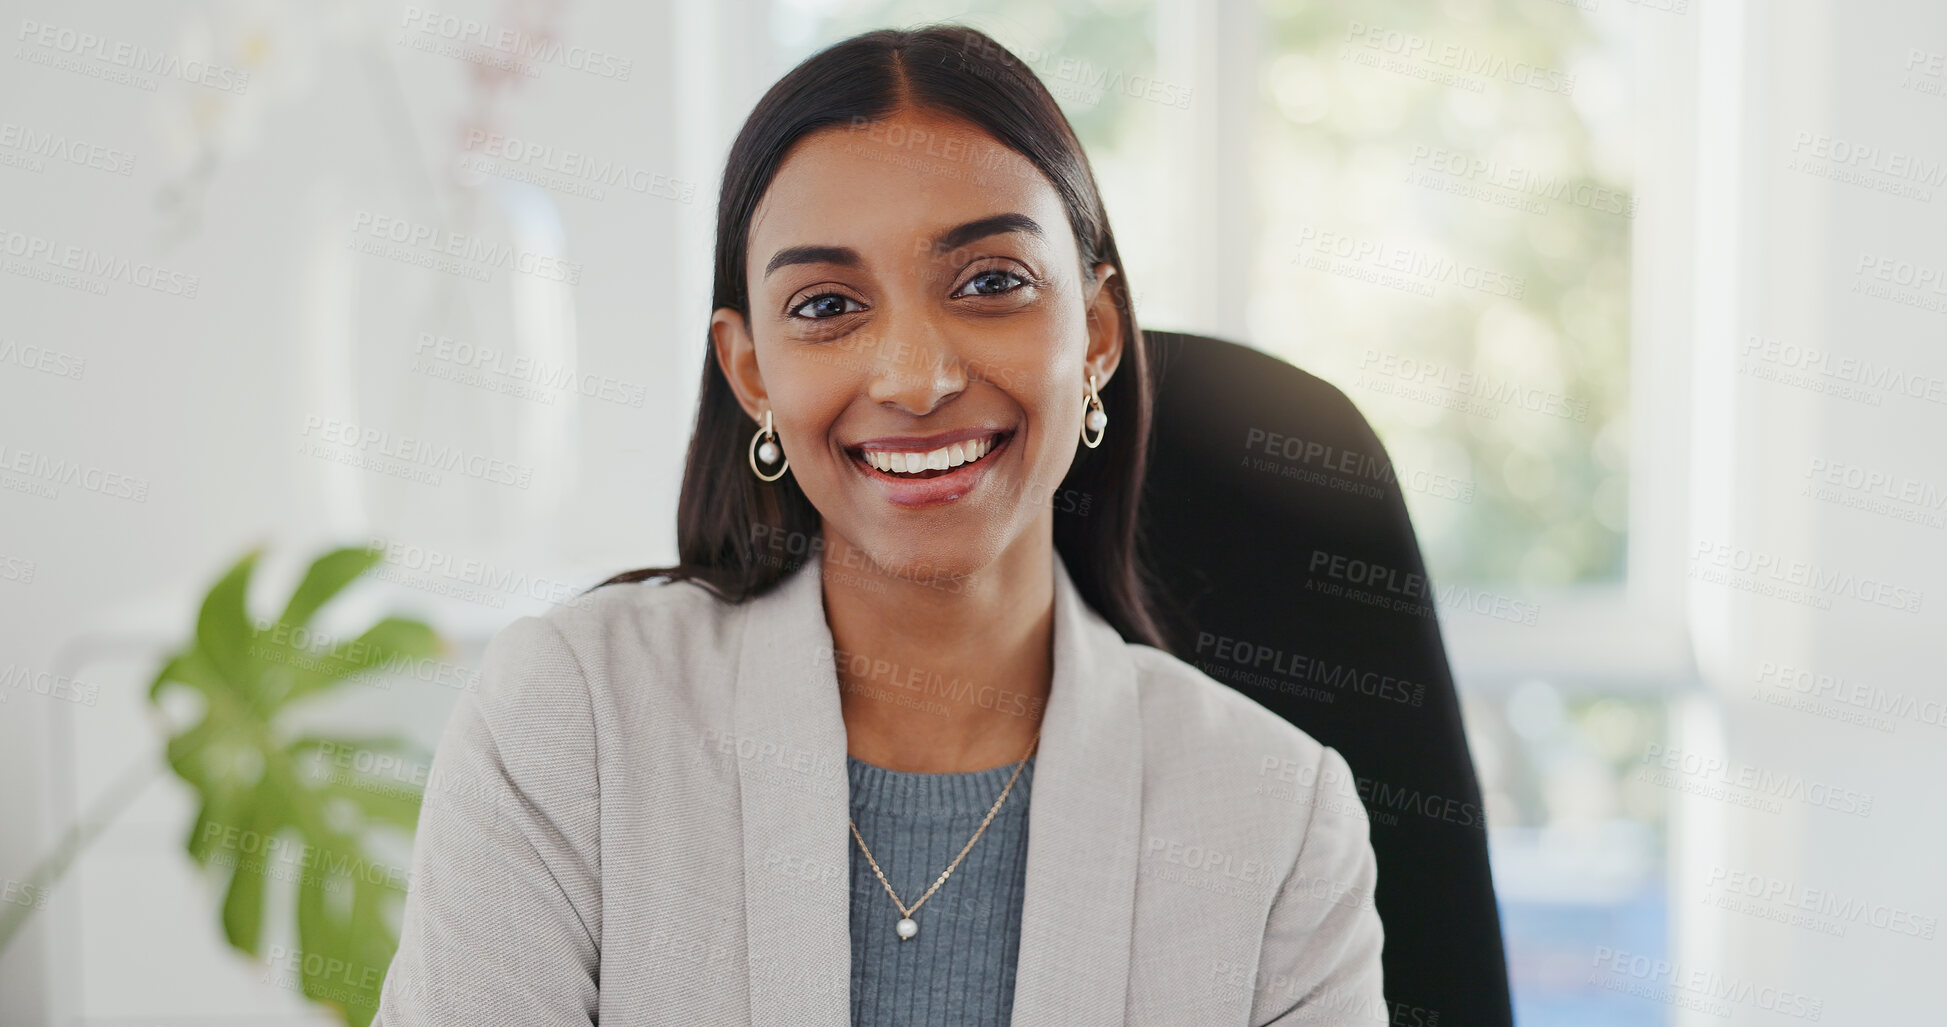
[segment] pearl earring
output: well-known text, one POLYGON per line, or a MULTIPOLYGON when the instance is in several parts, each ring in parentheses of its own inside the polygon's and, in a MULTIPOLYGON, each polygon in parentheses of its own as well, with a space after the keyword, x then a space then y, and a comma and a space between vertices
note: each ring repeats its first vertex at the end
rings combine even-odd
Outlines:
POLYGON ((768 482, 777 480, 783 476, 789 466, 787 459, 774 473, 767 475, 758 465, 759 460, 768 465, 779 461, 782 456, 772 425, 772 412, 767 409, 764 416, 764 424, 752 438, 749 455, 751 468, 759 479, 768 482))
POLYGON ((1089 407, 1084 419, 1084 426, 1081 433, 1084 444, 1090 448, 1097 448, 1102 440, 1108 419, 1097 390, 1095 375, 1091 374, 1088 380, 1088 391, 1086 399, 1089 407), (1094 439, 1089 438, 1092 430, 1095 434, 1094 439))

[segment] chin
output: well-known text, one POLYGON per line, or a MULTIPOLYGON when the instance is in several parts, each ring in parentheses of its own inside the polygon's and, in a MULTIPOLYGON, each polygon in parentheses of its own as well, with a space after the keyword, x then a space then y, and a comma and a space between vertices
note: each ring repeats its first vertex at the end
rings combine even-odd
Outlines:
MULTIPOLYGON (((855 547, 868 556, 879 572, 934 587, 953 594, 961 594, 969 588, 966 577, 989 565, 1000 554, 972 551, 963 547, 950 551, 944 550, 934 537, 902 543, 855 547)), ((834 573, 866 571, 865 567, 841 567, 829 569, 834 573)))

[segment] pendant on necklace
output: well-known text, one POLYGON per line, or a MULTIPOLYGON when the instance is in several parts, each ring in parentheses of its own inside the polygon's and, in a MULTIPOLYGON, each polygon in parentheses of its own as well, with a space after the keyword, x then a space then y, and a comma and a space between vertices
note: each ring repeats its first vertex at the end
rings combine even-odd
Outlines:
POLYGON ((901 940, 908 940, 916 936, 918 932, 918 925, 913 919, 907 917, 899 920, 896 926, 896 931, 901 940))

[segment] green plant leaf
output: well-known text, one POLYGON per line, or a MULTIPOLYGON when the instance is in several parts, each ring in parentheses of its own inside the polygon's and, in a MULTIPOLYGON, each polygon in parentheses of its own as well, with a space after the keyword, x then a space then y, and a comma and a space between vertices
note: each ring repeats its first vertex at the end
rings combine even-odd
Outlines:
MULTIPOLYGON (((446 647, 428 625, 413 620, 385 617, 352 640, 321 654, 298 648, 254 627, 248 616, 247 589, 259 553, 253 550, 234 563, 201 603, 193 639, 164 662, 149 690, 154 703, 171 687, 188 687, 204 697, 200 718, 173 733, 164 749, 168 765, 198 796, 198 810, 184 846, 202 865, 229 870, 219 919, 227 941, 238 950, 255 955, 261 950, 270 891, 287 877, 277 871, 285 858, 267 840, 295 835, 308 846, 296 886, 298 953, 305 996, 334 1009, 345 1023, 365 1027, 376 1014, 379 987, 397 943, 390 926, 405 893, 392 871, 374 876, 367 843, 376 831, 409 836, 415 830, 428 752, 397 734, 345 738, 295 731, 285 723, 287 705, 406 659, 436 655, 446 647)), ((318 558, 285 606, 280 623, 302 626, 377 560, 377 550, 345 547, 318 558)))
POLYGON ((219 718, 207 715, 200 723, 169 740, 165 747, 166 759, 177 774, 206 794, 228 790, 213 782, 208 765, 208 756, 211 745, 220 739, 221 724, 219 718))
POLYGON ((415 742, 400 736, 378 736, 350 739, 308 736, 294 740, 286 748, 303 779, 318 783, 330 799, 350 803, 364 817, 411 831, 416 830, 425 777, 430 767, 431 754, 415 742))
POLYGON ((362 883, 354 897, 349 935, 349 949, 353 954, 353 963, 361 968, 353 991, 354 1001, 347 1007, 348 1021, 360 1027, 365 1027, 376 1014, 385 969, 390 962, 397 945, 386 922, 384 910, 403 905, 405 890, 387 883, 362 883))
POLYGON ((207 595, 198 616, 196 634, 196 647, 230 689, 238 695, 248 694, 254 685, 257 674, 256 660, 251 656, 251 644, 255 631, 248 617, 245 599, 248 584, 260 552, 252 549, 224 575, 207 595))
POLYGON ((293 627, 307 625, 317 610, 377 563, 384 551, 370 547, 347 547, 328 552, 313 562, 280 617, 280 622, 293 627))
POLYGON ((370 670, 380 669, 396 660, 414 660, 438 655, 443 649, 442 643, 430 627, 421 622, 387 617, 355 639, 339 644, 326 653, 313 655, 294 665, 289 688, 273 704, 278 707, 332 687, 370 670))
MULTIPOLYGON (((263 902, 270 871, 270 851, 268 845, 258 858, 238 859, 226 894, 222 912, 222 921, 226 936, 233 946, 254 956, 260 953, 263 902)), ((260 838, 267 839, 276 836, 281 825, 268 806, 259 805, 254 830, 260 838)))
POLYGON ((215 702, 224 697, 236 698, 231 683, 223 677, 198 648, 193 646, 172 658, 158 674, 150 689, 150 699, 157 699, 166 684, 174 683, 188 686, 203 694, 207 701, 215 702))
MULTIPOLYGON (((325 877, 320 873, 307 872, 300 877, 297 900, 297 923, 300 950, 305 954, 341 953, 344 948, 330 920, 326 891, 325 877)), ((329 976, 324 967, 324 960, 299 959, 302 970, 302 987, 306 996, 338 1008, 342 1015, 343 1007, 337 1003, 321 997, 328 990, 329 976)))
POLYGON ((308 757, 319 750, 334 750, 341 748, 402 756, 427 757, 431 755, 422 745, 403 735, 347 736, 305 735, 292 739, 287 745, 285 750, 295 758, 308 757))
POLYGON ((235 821, 238 804, 234 795, 228 790, 213 792, 206 792, 186 842, 189 852, 199 863, 207 865, 211 862, 224 831, 235 821))
POLYGON ((375 1015, 385 972, 397 945, 381 910, 403 902, 404 888, 393 883, 389 869, 372 863, 363 852, 352 852, 349 838, 315 821, 304 829, 315 860, 300 886, 298 917, 300 942, 305 951, 326 954, 324 959, 304 961, 306 995, 334 1006, 349 1025, 366 1025, 375 1015))
POLYGON ((418 790, 407 791, 394 787, 392 782, 377 782, 375 787, 363 787, 358 784, 339 781, 327 786, 331 795, 352 802, 368 818, 392 824, 410 831, 416 828, 423 795, 418 790))

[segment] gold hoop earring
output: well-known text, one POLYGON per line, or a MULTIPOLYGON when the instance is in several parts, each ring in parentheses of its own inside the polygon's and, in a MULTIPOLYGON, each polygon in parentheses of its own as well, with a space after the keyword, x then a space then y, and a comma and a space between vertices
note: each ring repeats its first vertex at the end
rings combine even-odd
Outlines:
POLYGON ((760 458, 767 464, 778 461, 783 455, 775 438, 775 433, 772 426, 772 413, 768 408, 765 412, 763 426, 753 435, 749 449, 750 465, 754 473, 759 479, 767 482, 776 481, 785 474, 789 466, 788 459, 784 460, 775 473, 767 475, 757 466, 760 458))
POLYGON ((1097 391, 1096 376, 1091 374, 1088 381, 1088 392, 1086 397, 1088 408, 1081 433, 1082 441, 1090 448, 1097 448, 1105 435, 1107 415, 1097 391), (1094 438, 1090 439, 1090 430, 1095 432, 1094 438))

